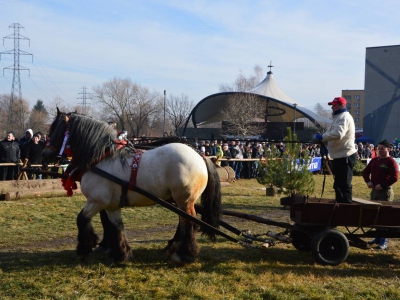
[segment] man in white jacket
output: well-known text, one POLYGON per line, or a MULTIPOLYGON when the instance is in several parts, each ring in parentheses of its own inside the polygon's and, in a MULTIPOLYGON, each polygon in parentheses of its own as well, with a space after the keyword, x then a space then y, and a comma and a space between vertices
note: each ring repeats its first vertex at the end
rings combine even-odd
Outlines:
POLYGON ((347 102, 343 97, 336 97, 335 99, 327 104, 331 106, 333 113, 333 121, 329 130, 322 135, 317 133, 316 138, 320 140, 328 146, 330 156, 332 159, 332 170, 334 177, 334 188, 336 196, 336 201, 340 203, 352 203, 352 186, 353 168, 357 159, 355 144, 355 127, 353 118, 347 110, 346 106, 347 102))

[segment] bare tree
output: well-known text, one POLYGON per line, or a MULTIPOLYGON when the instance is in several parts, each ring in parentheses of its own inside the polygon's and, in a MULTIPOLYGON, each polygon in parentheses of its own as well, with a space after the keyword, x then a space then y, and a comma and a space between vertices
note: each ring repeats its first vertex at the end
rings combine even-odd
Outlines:
POLYGON ((317 103, 314 107, 314 111, 319 115, 328 119, 332 119, 332 112, 330 110, 324 109, 322 105, 319 103, 317 103))
POLYGON ((150 128, 152 118, 157 112, 161 110, 162 98, 160 94, 155 92, 151 92, 146 88, 138 84, 134 84, 132 87, 132 101, 129 102, 127 118, 129 118, 129 123, 133 132, 135 132, 136 137, 141 135, 139 134, 144 134, 143 130, 147 127, 150 128))
POLYGON ((129 119, 126 117, 130 115, 129 107, 131 100, 132 102, 133 93, 132 88, 133 82, 128 78, 124 79, 116 78, 106 82, 99 86, 93 88, 93 98, 100 104, 101 108, 101 115, 108 120, 112 119, 116 121, 120 124, 122 131, 130 127, 128 123, 129 119))
POLYGON ((227 101, 227 103, 221 111, 227 124, 223 125, 222 133, 226 135, 227 134, 238 136, 258 135, 264 131, 264 126, 259 124, 260 119, 264 119, 265 107, 265 103, 258 95, 249 93, 235 93, 227 101))
POLYGON ((187 118, 192 110, 194 106, 193 101, 190 101, 188 96, 182 93, 181 96, 175 96, 171 94, 167 102, 166 109, 167 114, 170 121, 174 129, 175 135, 178 135, 178 129, 183 126, 187 118))
POLYGON ((228 84, 220 84, 219 88, 220 92, 244 92, 248 91, 256 86, 263 78, 263 71, 261 66, 255 64, 254 69, 254 74, 252 74, 248 77, 244 76, 240 70, 240 72, 234 83, 230 85, 228 84))
POLYGON ((51 101, 51 102, 46 104, 45 106, 46 110, 48 113, 50 118, 55 118, 57 114, 57 109, 58 107, 60 111, 65 112, 70 112, 74 111, 74 110, 71 105, 70 105, 64 100, 58 96, 51 101))
POLYGON ((30 127, 35 131, 47 132, 48 128, 49 115, 44 105, 42 100, 39 99, 32 109, 30 114, 29 121, 29 127, 30 127))
MULTIPOLYGON (((0 96, 0 118, 1 116, 0 123, 4 131, 13 130, 16 134, 17 137, 23 135, 23 134, 27 128, 28 124, 29 112, 29 104, 26 100, 22 99, 14 99, 13 104, 11 102, 11 94, 4 94, 0 96), (13 119, 9 120, 8 115, 12 112, 13 119)), ((3 131, 3 135, 6 133, 3 131)))

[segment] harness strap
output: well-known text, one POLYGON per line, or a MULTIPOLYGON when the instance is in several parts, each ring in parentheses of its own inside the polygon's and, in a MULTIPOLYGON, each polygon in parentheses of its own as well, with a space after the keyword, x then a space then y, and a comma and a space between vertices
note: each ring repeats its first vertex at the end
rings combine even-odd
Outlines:
MULTIPOLYGON (((230 236, 216 228, 201 220, 183 211, 177 207, 165 201, 138 187, 134 186, 131 190, 143 195, 160 205, 181 216, 195 223, 206 227, 211 228, 219 235, 231 241, 236 243, 243 244, 242 242, 230 236)), ((127 191, 128 182, 121 179, 100 169, 95 166, 91 167, 91 171, 102 177, 107 179, 122 186, 126 185, 126 193, 127 191)), ((122 188, 123 193, 125 188, 122 188)), ((123 207, 120 202, 120 207, 123 207)), ((125 200, 127 195, 125 194, 125 200)), ((121 199, 124 195, 121 195, 121 199)))
POLYGON ((122 208, 124 207, 127 200, 127 194, 128 190, 129 182, 121 179, 113 175, 106 172, 107 171, 102 170, 95 166, 92 166, 90 170, 96 174, 113 182, 119 185, 121 185, 122 190, 121 193, 119 207, 122 208))
POLYGON ((66 130, 65 135, 62 146, 59 153, 59 157, 60 155, 61 157, 64 152, 67 142, 69 138, 69 131, 67 131, 66 130))

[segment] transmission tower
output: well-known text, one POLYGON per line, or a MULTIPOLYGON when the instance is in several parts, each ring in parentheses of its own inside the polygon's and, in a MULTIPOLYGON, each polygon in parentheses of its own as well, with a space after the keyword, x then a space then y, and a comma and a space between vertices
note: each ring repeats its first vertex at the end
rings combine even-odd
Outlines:
POLYGON ((79 104, 82 105, 83 109, 82 113, 86 115, 87 113, 87 105, 90 105, 90 103, 87 103, 86 99, 92 99, 92 97, 88 97, 88 95, 91 95, 86 92, 86 91, 87 88, 85 87, 86 86, 82 87, 82 93, 77 93, 82 95, 83 96, 76 99, 82 99, 82 102, 77 104, 79 104))
MULTIPOLYGON (((1 59, 1 54, 14 54, 14 64, 15 65, 3 68, 3 77, 4 75, 4 70, 7 69, 13 70, 13 77, 11 93, 11 97, 10 110, 8 115, 9 123, 13 120, 13 112, 14 102, 17 98, 22 102, 21 82, 20 77, 20 71, 28 71, 28 74, 30 70, 20 65, 20 55, 32 55, 32 62, 33 60, 33 55, 27 52, 20 50, 20 40, 28 40, 30 44, 29 38, 24 36, 20 35, 20 28, 25 28, 18 23, 14 23, 8 27, 14 29, 14 33, 10 35, 3 38, 3 46, 5 39, 14 39, 14 49, 0 53, 0 61, 1 59)), ((22 110, 22 104, 21 106, 21 112, 22 110)))

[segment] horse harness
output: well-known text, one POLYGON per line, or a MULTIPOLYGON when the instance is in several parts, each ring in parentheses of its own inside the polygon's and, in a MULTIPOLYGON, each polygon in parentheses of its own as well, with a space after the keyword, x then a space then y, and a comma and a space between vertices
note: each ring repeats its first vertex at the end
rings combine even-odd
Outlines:
POLYGON ((129 181, 125 181, 95 166, 95 165, 90 168, 90 171, 117 184, 121 185, 122 190, 121 193, 119 207, 122 208, 124 207, 127 200, 127 194, 128 190, 135 191, 136 180, 140 162, 142 155, 145 151, 143 150, 135 150, 131 166, 131 176, 129 181))
MULTIPOLYGON (((116 139, 115 142, 117 144, 116 151, 120 150, 126 147, 130 147, 134 152, 132 157, 131 172, 130 180, 128 181, 123 180, 104 171, 97 167, 96 166, 98 163, 110 155, 111 151, 106 151, 105 155, 101 158, 92 164, 92 166, 88 169, 82 170, 77 167, 71 170, 72 171, 67 170, 65 175, 68 175, 68 178, 62 178, 62 184, 67 191, 67 195, 70 196, 72 195, 72 189, 77 189, 76 181, 80 182, 83 175, 89 170, 98 175, 120 185, 121 185, 122 189, 119 206, 120 208, 124 207, 127 200, 127 194, 128 190, 134 191, 138 171, 141 158, 145 150, 141 150, 135 149, 129 141, 125 140, 116 139)), ((59 153, 59 157, 63 156, 72 157, 73 162, 73 154, 69 146, 68 140, 70 132, 66 131, 62 147, 59 153)))

